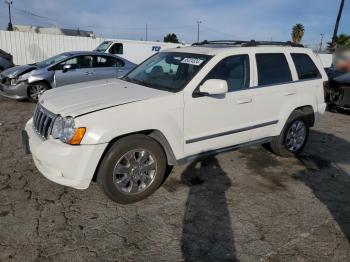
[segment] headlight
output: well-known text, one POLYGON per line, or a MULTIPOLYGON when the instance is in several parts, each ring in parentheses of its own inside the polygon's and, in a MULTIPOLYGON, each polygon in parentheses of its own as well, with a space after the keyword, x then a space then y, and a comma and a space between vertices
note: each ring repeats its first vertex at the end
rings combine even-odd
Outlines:
POLYGON ((63 142, 69 144, 76 145, 80 144, 80 143, 84 136, 86 129, 81 127, 77 128, 75 126, 74 118, 70 117, 64 117, 58 116, 55 120, 55 121, 52 128, 51 135, 54 139, 59 139, 63 142))
POLYGON ((23 81, 27 80, 27 75, 25 74, 20 76, 19 77, 10 79, 10 85, 13 86, 14 86, 23 81))
POLYGON ((18 81, 18 78, 12 78, 14 79, 10 79, 10 85, 13 86, 17 85, 18 81))

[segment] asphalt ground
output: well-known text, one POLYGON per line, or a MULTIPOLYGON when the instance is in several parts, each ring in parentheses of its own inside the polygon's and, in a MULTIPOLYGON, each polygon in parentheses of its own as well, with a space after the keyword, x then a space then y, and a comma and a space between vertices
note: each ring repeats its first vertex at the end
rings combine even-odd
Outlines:
POLYGON ((318 126, 313 128, 305 152, 298 158, 285 159, 275 156, 261 147, 247 148, 206 159, 184 166, 176 167, 163 185, 156 193, 145 200, 131 205, 119 205, 109 200, 94 182, 87 190, 81 191, 58 185, 45 179, 36 169, 30 156, 23 153, 20 137, 20 131, 31 116, 35 105, 28 102, 21 102, 0 98, 0 261, 239 261, 350 261, 350 115, 327 112, 318 126))

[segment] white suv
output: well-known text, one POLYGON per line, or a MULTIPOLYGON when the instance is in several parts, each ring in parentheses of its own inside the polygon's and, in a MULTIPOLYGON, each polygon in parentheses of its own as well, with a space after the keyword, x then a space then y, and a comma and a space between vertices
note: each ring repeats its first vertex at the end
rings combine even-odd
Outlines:
POLYGON ((207 42, 190 47, 169 50, 156 54, 137 67, 122 79, 113 79, 73 85, 51 90, 42 95, 32 118, 28 122, 23 133, 24 144, 33 157, 36 166, 43 175, 54 182, 79 189, 86 189, 94 178, 110 198, 121 203, 129 203, 141 200, 155 191, 163 183, 168 167, 188 162, 200 157, 256 144, 268 144, 273 152, 282 156, 293 156, 302 150, 308 138, 309 129, 325 111, 324 87, 327 83, 327 75, 311 50, 288 43, 227 41, 223 42, 207 42))

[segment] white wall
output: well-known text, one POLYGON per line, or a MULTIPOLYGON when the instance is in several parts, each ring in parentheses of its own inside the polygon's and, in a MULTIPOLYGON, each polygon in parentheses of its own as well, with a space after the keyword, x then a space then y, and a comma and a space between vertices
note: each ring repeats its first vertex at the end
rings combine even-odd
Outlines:
POLYGON ((25 32, 12 32, 0 30, 0 49, 13 55, 15 65, 22 65, 37 62, 57 54, 68 51, 90 51, 97 47, 104 39, 98 38, 79 37, 71 36, 59 35, 41 34, 25 32))

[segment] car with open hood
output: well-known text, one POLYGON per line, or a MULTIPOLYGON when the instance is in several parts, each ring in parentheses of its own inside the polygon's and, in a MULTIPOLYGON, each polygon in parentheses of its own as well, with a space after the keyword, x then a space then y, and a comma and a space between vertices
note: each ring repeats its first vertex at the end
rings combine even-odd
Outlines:
POLYGON ((12 67, 0 73, 0 95, 18 100, 29 99, 34 102, 37 102, 39 95, 49 89, 71 84, 109 78, 121 77, 135 67, 135 64, 114 55, 104 54, 97 52, 87 52, 76 51, 63 53, 52 57, 46 60, 36 63, 27 65, 12 67))
POLYGON ((328 79, 322 65, 310 49, 287 42, 219 41, 203 43, 193 46, 162 51, 142 63, 121 79, 102 80, 54 89, 44 93, 40 98, 32 118, 27 123, 22 137, 26 152, 31 153, 36 167, 47 178, 57 183, 79 189, 86 189, 92 180, 96 180, 103 190, 112 200, 122 203, 130 203, 141 200, 153 193, 163 182, 172 166, 189 162, 199 158, 257 144, 268 144, 273 152, 284 157, 297 155, 302 151, 307 141, 310 129, 325 111, 324 87, 328 79))

